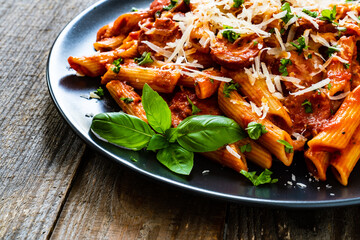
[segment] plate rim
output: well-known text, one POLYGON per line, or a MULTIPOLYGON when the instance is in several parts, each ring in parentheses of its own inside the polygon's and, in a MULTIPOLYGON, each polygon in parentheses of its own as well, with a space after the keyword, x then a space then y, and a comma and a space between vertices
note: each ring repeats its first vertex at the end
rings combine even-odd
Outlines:
POLYGON ((130 163, 121 157, 117 156, 88 139, 89 135, 87 136, 83 135, 71 121, 64 112, 56 98, 51 85, 50 73, 49 70, 54 47, 61 36, 67 32, 71 26, 78 22, 79 20, 98 6, 115 0, 100 0, 79 13, 64 26, 55 39, 49 51, 46 66, 46 78, 47 88, 52 100, 61 116, 76 134, 79 137, 89 146, 97 152, 106 157, 128 168, 133 171, 151 179, 151 180, 158 181, 174 186, 180 190, 189 192, 192 194, 200 194, 200 195, 226 201, 249 205, 259 207, 288 208, 289 209, 308 209, 350 206, 360 204, 360 197, 346 198, 342 199, 326 200, 296 201, 294 200, 273 200, 261 198, 249 197, 240 195, 236 196, 231 194, 217 192, 213 190, 209 190, 189 185, 152 173, 140 168, 135 165, 130 163))

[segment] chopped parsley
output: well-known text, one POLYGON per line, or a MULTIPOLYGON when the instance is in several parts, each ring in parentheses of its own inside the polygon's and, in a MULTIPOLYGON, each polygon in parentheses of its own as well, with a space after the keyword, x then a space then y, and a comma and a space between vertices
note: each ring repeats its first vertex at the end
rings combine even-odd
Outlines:
POLYGON ((261 135, 267 133, 268 131, 266 129, 265 125, 259 124, 261 123, 254 122, 250 122, 245 129, 246 131, 247 129, 248 134, 251 139, 255 140, 259 139, 261 135))
MULTIPOLYGON (((231 30, 226 30, 222 32, 222 36, 228 40, 228 41, 232 43, 240 37, 240 33, 237 33, 231 30)), ((233 29, 233 27, 224 25, 224 29, 233 29)))
POLYGON ((285 33, 285 29, 283 28, 280 30, 280 34, 284 34, 285 33))
POLYGON ((329 84, 328 82, 327 89, 330 90, 332 86, 330 82, 329 84))
POLYGON ((308 56, 308 59, 310 59, 312 58, 312 54, 308 54, 307 58, 308 56))
POLYGON ((286 15, 282 18, 281 18, 284 22, 286 25, 290 20, 290 19, 294 17, 293 13, 292 15, 291 12, 290 4, 287 2, 283 4, 280 10, 283 11, 287 11, 286 15))
POLYGON ((271 175, 272 173, 270 170, 266 169, 258 176, 257 176, 255 171, 251 172, 248 172, 244 170, 241 170, 240 173, 250 180, 254 186, 257 186, 263 184, 270 183, 274 183, 278 182, 278 179, 271 179, 271 175))
POLYGON ((192 102, 188 96, 187 95, 187 99, 192 108, 192 113, 193 115, 198 113, 202 110, 200 109, 192 102))
POLYGON ((258 41, 255 40, 253 44, 254 44, 254 46, 258 45, 258 41))
POLYGON ((186 3, 185 4, 189 5, 190 4, 190 0, 184 0, 182 1, 186 3))
POLYGON ((119 72, 121 68, 120 63, 121 65, 122 60, 121 56, 119 59, 114 60, 113 65, 114 63, 114 67, 111 68, 111 70, 115 73, 119 73, 119 72))
POLYGON ((336 52, 340 52, 340 49, 336 47, 338 46, 331 46, 333 47, 328 47, 328 48, 326 52, 326 53, 328 56, 329 57, 336 52))
POLYGON ((132 6, 131 12, 137 12, 139 10, 137 8, 133 7, 132 6))
POLYGON ((179 0, 171 0, 169 5, 164 7, 163 6, 163 10, 169 11, 170 10, 175 7, 178 1, 179 0))
POLYGON ((318 12, 314 12, 306 9, 303 9, 302 12, 314 18, 316 18, 318 16, 318 12))
POLYGON ((134 162, 137 162, 138 161, 135 157, 131 156, 130 155, 130 160, 134 162))
POLYGON ((125 97, 119 99, 121 100, 125 103, 128 104, 133 102, 134 101, 133 98, 123 98, 125 97))
POLYGON ((143 65, 151 63, 155 62, 154 61, 151 57, 151 53, 149 52, 144 52, 140 58, 134 58, 135 63, 137 63, 139 65, 143 65))
POLYGON ((282 75, 283 76, 288 76, 289 74, 287 70, 287 65, 292 65, 292 61, 289 59, 282 58, 280 61, 281 65, 279 67, 279 71, 282 75))
POLYGON ((319 19, 321 20, 330 22, 336 25, 337 25, 339 24, 333 21, 336 19, 336 14, 337 14, 336 10, 336 6, 335 4, 332 10, 328 9, 322 10, 321 15, 321 17, 319 19))
POLYGON ((209 79, 211 83, 214 83, 214 79, 211 78, 209 79))
POLYGON ((300 105, 304 106, 306 114, 307 113, 311 113, 313 112, 312 107, 312 106, 311 102, 307 99, 300 105))
POLYGON ((234 2, 235 3, 231 6, 234 8, 239 8, 244 2, 244 0, 233 0, 234 2))
POLYGON ((297 45, 295 42, 291 42, 291 46, 292 45, 297 49, 296 51, 300 54, 302 53, 305 48, 305 50, 308 49, 308 46, 306 45, 304 36, 299 37, 296 41, 297 41, 297 45))
POLYGON ((347 69, 351 68, 350 67, 350 64, 348 63, 344 63, 344 67, 347 69))
POLYGON ((225 97, 229 98, 230 96, 230 92, 233 91, 237 91, 237 89, 239 86, 239 84, 238 83, 234 83, 232 80, 230 83, 226 83, 224 84, 223 93, 225 97))
POLYGON ((240 148, 240 150, 242 153, 247 152, 251 152, 252 148, 251 144, 249 142, 248 144, 242 145, 240 148))
POLYGON ((291 153, 295 150, 293 150, 293 146, 289 143, 287 141, 280 139, 282 140, 278 140, 276 141, 284 145, 285 147, 285 152, 290 153, 291 153))
POLYGON ((94 93, 100 97, 103 97, 104 95, 104 91, 100 86, 94 93))

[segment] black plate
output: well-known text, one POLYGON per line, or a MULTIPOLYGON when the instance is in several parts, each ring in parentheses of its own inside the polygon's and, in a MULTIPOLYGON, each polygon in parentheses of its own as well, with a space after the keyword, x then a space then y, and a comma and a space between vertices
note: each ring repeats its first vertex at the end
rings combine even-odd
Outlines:
MULTIPOLYGON (((224 168, 200 156, 195 157, 195 166, 190 176, 184 177, 172 173, 158 163, 153 153, 143 151, 135 152, 119 148, 96 139, 89 131, 92 118, 85 115, 120 110, 110 96, 106 95, 104 100, 88 100, 80 96, 88 95, 90 91, 95 91, 100 85, 100 78, 76 77, 74 71, 70 69, 66 59, 70 56, 79 56, 88 55, 95 52, 92 45, 96 37, 97 29, 113 21, 121 14, 130 11, 132 7, 147 8, 151 2, 147 0, 134 1, 122 0, 110 0, 97 3, 83 12, 67 25, 55 41, 48 59, 47 74, 47 81, 49 90, 54 102, 62 115, 68 123, 74 130, 86 143, 105 155, 126 166, 140 173, 170 184, 199 193, 228 200, 256 205, 278 206, 295 208, 324 207, 360 204, 360 183, 359 166, 355 169, 353 174, 350 178, 348 187, 342 187, 328 172, 329 180, 325 183, 316 182, 307 172, 302 156, 297 156, 292 166, 287 168, 278 163, 273 164, 274 177, 279 179, 279 183, 254 187, 241 175, 230 169, 224 168), (134 157, 138 162, 131 161, 130 157, 134 157), (209 174, 204 174, 203 170, 209 170, 209 174), (306 184, 305 189, 299 183, 306 184)), ((250 170, 255 169, 255 167, 250 166, 250 170)))

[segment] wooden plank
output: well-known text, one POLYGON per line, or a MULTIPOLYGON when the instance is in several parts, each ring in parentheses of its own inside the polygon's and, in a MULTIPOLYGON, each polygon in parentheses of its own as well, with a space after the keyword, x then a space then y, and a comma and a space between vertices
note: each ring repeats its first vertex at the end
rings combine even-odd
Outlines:
POLYGON ((255 239, 302 239, 307 240, 312 239, 316 240, 343 239, 360 239, 360 230, 357 225, 359 221, 359 207, 354 207, 311 210, 290 210, 263 208, 247 207, 231 204, 228 211, 227 218, 227 231, 225 234, 227 240, 239 239, 250 240, 255 239))
POLYGON ((85 156, 87 160, 85 165, 81 167, 78 177, 75 181, 51 239, 222 239, 223 232, 226 203, 220 201, 194 195, 180 190, 169 185, 153 181, 129 170, 120 165, 102 157, 88 150, 85 156))
POLYGON ((84 149, 84 145, 67 126, 58 113, 49 95, 45 81, 45 71, 48 52, 56 36, 69 20, 92 1, 48 1, 44 0, 28 1, 24 0, 12 1, 0 0, 0 52, 1 56, 0 73, 0 184, 0 239, 45 239, 49 234, 62 206, 69 187, 73 179, 84 149))

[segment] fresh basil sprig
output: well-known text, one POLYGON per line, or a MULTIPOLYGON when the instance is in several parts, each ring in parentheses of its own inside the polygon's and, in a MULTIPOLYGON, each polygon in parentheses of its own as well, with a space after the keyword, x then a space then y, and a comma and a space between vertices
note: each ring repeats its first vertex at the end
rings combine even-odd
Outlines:
POLYGON ((143 88, 142 102, 149 124, 138 118, 121 112, 111 113, 102 113, 95 116, 90 129, 101 139, 120 146, 135 150, 139 150, 146 147, 147 150, 158 151, 157 158, 162 164, 172 171, 179 174, 189 175, 193 166, 193 162, 194 152, 201 152, 214 151, 226 144, 235 142, 246 137, 244 130, 233 120, 222 116, 204 115, 196 115, 186 118, 179 124, 177 128, 171 128, 171 112, 167 104, 162 97, 149 86, 146 83, 143 88))

